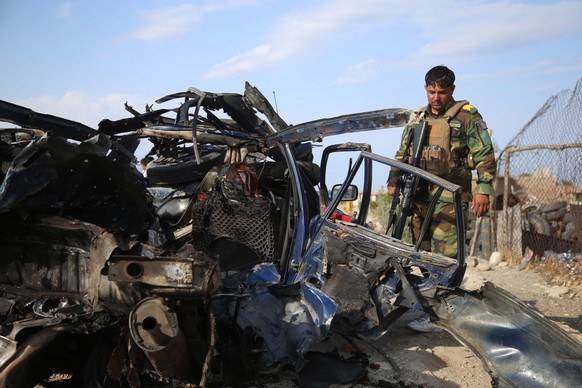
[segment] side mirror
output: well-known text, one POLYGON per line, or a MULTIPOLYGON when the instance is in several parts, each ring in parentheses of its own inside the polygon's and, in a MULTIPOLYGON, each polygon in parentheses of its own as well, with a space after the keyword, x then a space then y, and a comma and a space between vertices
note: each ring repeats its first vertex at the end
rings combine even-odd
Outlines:
MULTIPOLYGON (((342 198, 341 197, 341 201, 353 201, 357 199, 358 197, 358 190, 357 186, 353 185, 349 185, 347 189, 342 198)), ((339 185, 334 185, 332 189, 331 198, 335 198, 338 194, 339 193, 342 186, 343 185, 337 184, 339 185)))

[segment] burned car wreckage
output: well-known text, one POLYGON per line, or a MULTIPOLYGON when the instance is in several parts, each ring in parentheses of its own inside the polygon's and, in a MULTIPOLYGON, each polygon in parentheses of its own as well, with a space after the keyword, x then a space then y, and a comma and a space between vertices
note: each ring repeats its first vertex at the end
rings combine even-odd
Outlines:
MULTIPOLYGON (((372 153, 368 145, 349 143, 326 148, 320 164, 313 163, 312 142, 329 135, 405 125, 411 117, 407 109, 387 109, 290 126, 283 121, 257 89, 247 84, 243 95, 203 92, 193 88, 162 98, 157 103, 176 103, 176 109, 147 109, 143 114, 126 105, 133 117, 115 121, 103 120, 97 129, 0 100, 0 120, 19 126, 1 130, 2 181, 0 198, 0 385, 10 387, 35 386, 56 373, 69 373, 76 386, 227 386, 247 384, 262 376, 276 375, 282 370, 293 370, 300 386, 309 386, 314 377, 307 366, 327 360, 311 348, 334 332, 377 338, 407 309, 424 309, 480 357, 496 382, 510 386, 572 386, 582 378, 581 346, 549 321, 492 284, 475 293, 459 289, 465 268, 463 246, 454 259, 423 251, 418 246, 371 227, 368 217, 372 187, 372 170, 386 175, 392 165, 435 185, 461 208, 459 187, 412 167, 372 153), (326 182, 330 156, 353 152, 344 182, 326 182), (135 150, 146 137, 153 145, 146 179, 136 168, 135 150), (361 190, 357 215, 343 213, 339 207, 357 185, 361 190)), ((327 376, 320 385, 361 382, 363 361, 338 370, 338 376, 327 376)), ((464 241, 463 217, 457 216, 459 241, 464 241)))

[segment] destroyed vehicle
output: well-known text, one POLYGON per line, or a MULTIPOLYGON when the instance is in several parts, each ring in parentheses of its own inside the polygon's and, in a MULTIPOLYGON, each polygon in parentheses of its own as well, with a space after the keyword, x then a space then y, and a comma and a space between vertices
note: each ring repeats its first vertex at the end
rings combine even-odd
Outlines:
POLYGON ((282 120, 258 90, 247 84, 243 95, 203 92, 192 88, 156 101, 161 104, 174 103, 172 108, 147 109, 143 114, 126 105, 133 117, 115 121, 103 120, 97 129, 0 101, 0 120, 19 126, 2 130, 3 181, 0 190, 0 386, 13 387, 47 385, 55 375, 65 376, 70 386, 151 387, 250 385, 275 380, 281 372, 293 373, 299 386, 364 383, 366 361, 332 358, 337 372, 323 377, 312 370, 331 358, 311 350, 333 332, 377 338, 407 309, 423 309, 481 357, 495 380, 509 386, 570 385, 582 376, 580 346, 557 327, 492 285, 472 294, 459 288, 465 268, 463 246, 455 259, 422 251, 418 245, 390 233, 392 216, 378 217, 370 212, 373 174, 386 178, 392 165, 434 185, 456 204, 459 241, 464 241, 459 187, 412 167, 372 153, 369 145, 349 143, 326 148, 320 164, 313 163, 312 142, 329 135, 406 125, 411 111, 393 108, 290 126, 282 120), (146 177, 136 168, 138 144, 146 138, 152 143, 146 177), (348 154, 343 182, 329 182, 328 166, 337 164, 348 154))

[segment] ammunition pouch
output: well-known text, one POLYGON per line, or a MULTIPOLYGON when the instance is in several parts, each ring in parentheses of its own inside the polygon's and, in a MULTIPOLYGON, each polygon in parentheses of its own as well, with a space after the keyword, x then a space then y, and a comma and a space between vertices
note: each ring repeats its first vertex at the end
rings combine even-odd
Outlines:
MULTIPOLYGON (((449 174, 453 168, 475 169, 475 164, 468 150, 460 150, 454 151, 449 155, 449 151, 440 146, 425 146, 422 151, 421 158, 418 167, 428 172, 438 176, 443 176, 449 174)), ((410 156, 407 161, 410 165, 412 161, 410 156)))
POLYGON ((444 148, 440 146, 425 146, 422 151, 421 161, 420 159, 419 167, 428 172, 438 176, 442 176, 450 173, 450 167, 448 151, 444 148))

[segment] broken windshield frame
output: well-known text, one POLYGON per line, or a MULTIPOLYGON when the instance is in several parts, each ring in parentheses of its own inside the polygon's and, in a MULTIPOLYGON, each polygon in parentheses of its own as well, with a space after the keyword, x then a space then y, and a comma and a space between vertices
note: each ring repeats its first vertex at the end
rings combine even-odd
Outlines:
MULTIPOLYGON (((461 187, 416 167, 379 155, 366 151, 362 151, 357 159, 338 193, 328 204, 318 223, 315 234, 317 234, 325 222, 330 219, 332 214, 336 212, 341 199, 345 194, 348 188, 352 183, 358 171, 364 163, 370 174, 365 173, 365 179, 362 202, 364 205, 360 209, 357 220, 353 223, 360 225, 364 225, 368 212, 371 193, 371 163, 374 161, 386 165, 386 171, 392 167, 397 168, 404 172, 413 174, 433 185, 439 188, 433 198, 429 207, 429 211, 433 210, 441 195, 445 191, 452 194, 453 202, 456 216, 455 219, 455 225, 457 229, 457 241, 461 242, 465 240, 465 228, 463 216, 463 210, 461 198, 461 187)), ((459 242, 456 257, 459 267, 464 267, 465 259, 465 245, 459 242)), ((426 233, 432 221, 432 217, 426 217, 421 227, 422 234, 421 237, 426 233)), ((415 244, 415 252, 419 251, 421 238, 419 238, 419 242, 415 244)), ((325 165, 322 160, 322 178, 325 177, 325 165)), ((336 146, 336 150, 342 148, 336 146)))
MULTIPOLYGON (((342 152, 365 151, 371 152, 371 145, 363 143, 345 143, 327 146, 322 154, 320 166, 320 207, 326 207, 329 205, 330 201, 326 179, 328 162, 329 158, 332 153, 342 152)), ((363 191, 363 196, 364 200, 362 206, 367 212, 372 186, 372 164, 371 160, 365 162, 365 167, 363 191)), ((365 219, 366 218, 358 217, 357 223, 362 225, 365 219)), ((344 198, 346 188, 345 188, 340 198, 344 198)), ((350 174, 348 170, 346 174, 350 174)), ((334 195, 337 196, 338 192, 334 195)))

